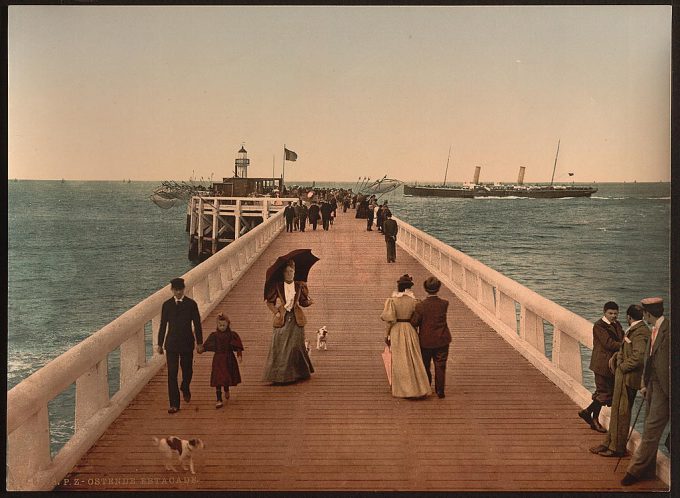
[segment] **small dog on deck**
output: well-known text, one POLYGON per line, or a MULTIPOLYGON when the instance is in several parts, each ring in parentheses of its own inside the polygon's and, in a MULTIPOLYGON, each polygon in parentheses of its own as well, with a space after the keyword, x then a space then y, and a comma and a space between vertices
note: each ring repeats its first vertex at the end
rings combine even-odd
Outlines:
POLYGON ((326 326, 322 326, 317 332, 317 341, 316 350, 320 350, 322 346, 324 350, 327 350, 327 335, 328 331, 326 326))
POLYGON ((200 439, 184 440, 174 436, 170 436, 165 438, 152 438, 153 442, 159 449, 166 458, 165 469, 177 472, 176 468, 172 465, 173 459, 176 456, 183 469, 187 471, 187 461, 192 475, 195 474, 193 458, 192 454, 196 451, 204 448, 204 442, 200 439))

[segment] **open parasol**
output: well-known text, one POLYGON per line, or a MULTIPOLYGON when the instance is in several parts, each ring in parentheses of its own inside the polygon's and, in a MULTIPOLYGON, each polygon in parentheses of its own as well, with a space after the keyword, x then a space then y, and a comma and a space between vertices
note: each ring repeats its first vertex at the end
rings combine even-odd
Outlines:
POLYGON ((309 270, 320 259, 312 254, 311 249, 296 249, 282 256, 278 257, 276 261, 267 269, 264 288, 264 295, 265 300, 273 287, 279 282, 283 281, 283 270, 286 265, 287 261, 291 259, 295 261, 295 273, 294 280, 307 282, 309 270))

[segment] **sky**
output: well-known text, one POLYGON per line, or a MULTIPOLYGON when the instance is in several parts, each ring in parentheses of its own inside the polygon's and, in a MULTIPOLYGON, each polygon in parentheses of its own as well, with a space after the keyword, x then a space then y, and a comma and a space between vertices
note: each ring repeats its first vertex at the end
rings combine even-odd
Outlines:
POLYGON ((152 180, 231 177, 238 149, 244 144, 251 162, 248 177, 282 175, 284 145, 298 154, 298 161, 285 163, 285 181, 353 181, 386 176, 404 181, 443 181, 450 147, 447 181, 471 181, 476 166, 481 166, 481 181, 516 181, 520 165, 526 167, 525 182, 550 182, 559 139, 556 181, 670 181, 671 6, 476 6, 395 7, 95 6, 52 6, 9 6, 8 15, 9 179, 152 180))

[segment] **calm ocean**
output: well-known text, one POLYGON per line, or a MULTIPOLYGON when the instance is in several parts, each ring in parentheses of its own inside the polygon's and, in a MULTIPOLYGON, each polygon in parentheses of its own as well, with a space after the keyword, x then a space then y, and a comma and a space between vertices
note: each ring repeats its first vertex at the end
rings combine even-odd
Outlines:
MULTIPOLYGON (((159 182, 124 182, 28 181, 8 182, 8 389, 163 286, 172 278, 190 269, 184 207, 162 210, 150 201, 149 195, 159 182)), ((623 309, 647 296, 662 296, 669 311, 670 259, 670 183, 666 183, 598 184, 599 191, 591 198, 543 199, 447 199, 404 197, 400 189, 386 196, 395 215, 591 321, 600 318, 604 301, 615 300, 623 309)), ((73 387, 49 404, 54 452, 73 432, 73 387)), ((593 390, 592 374, 586 369, 584 385, 593 390)), ((582 349, 586 367, 591 351, 582 349)), ((354 187, 354 183, 332 185, 354 187)))

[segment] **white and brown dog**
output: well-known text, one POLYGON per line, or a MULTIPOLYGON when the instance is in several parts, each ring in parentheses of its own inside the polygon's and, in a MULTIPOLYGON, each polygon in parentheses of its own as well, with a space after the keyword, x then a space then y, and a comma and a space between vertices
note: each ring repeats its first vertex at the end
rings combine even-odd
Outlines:
POLYGON ((317 332, 317 341, 316 350, 320 350, 323 345, 323 350, 327 350, 327 335, 328 331, 326 326, 322 326, 317 332))
POLYGON ((193 457, 192 454, 197 450, 204 448, 204 442, 200 439, 184 440, 174 436, 170 436, 165 438, 152 438, 154 443, 166 458, 165 469, 178 472, 172 464, 175 456, 184 470, 187 470, 187 461, 192 475, 195 474, 193 457))

